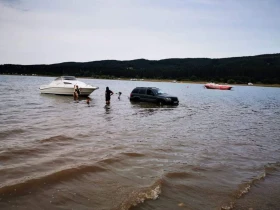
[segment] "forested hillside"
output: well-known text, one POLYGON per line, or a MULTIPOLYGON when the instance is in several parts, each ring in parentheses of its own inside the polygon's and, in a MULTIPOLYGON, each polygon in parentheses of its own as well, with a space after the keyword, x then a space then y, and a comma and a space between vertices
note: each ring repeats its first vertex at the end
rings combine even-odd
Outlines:
POLYGON ((50 75, 54 76, 67 75, 71 75, 79 77, 110 78, 109 79, 119 78, 168 79, 176 80, 207 81, 219 82, 238 83, 246 83, 250 82, 254 83, 275 84, 280 84, 280 54, 269 54, 265 55, 242 57, 215 59, 204 58, 166 59, 156 61, 142 59, 127 61, 108 60, 87 62, 80 63, 76 62, 70 62, 47 65, 18 65, 8 64, 0 65, 0 74, 25 74, 50 75))

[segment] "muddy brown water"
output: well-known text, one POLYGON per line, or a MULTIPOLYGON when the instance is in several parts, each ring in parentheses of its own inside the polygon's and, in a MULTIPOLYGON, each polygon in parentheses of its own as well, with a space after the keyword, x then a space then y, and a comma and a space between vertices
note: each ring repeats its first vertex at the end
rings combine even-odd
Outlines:
POLYGON ((208 90, 197 84, 165 83, 138 81, 79 79, 100 89, 90 95, 91 101, 88 107, 85 97, 75 102, 72 97, 40 94, 38 86, 49 83, 55 78, 49 77, 9 76, 0 75, 1 96, 0 114, 0 209, 92 209, 113 210, 180 209, 184 210, 217 209, 280 209, 280 88, 235 86, 232 91, 208 90), (145 103, 132 103, 127 99, 131 91, 136 86, 147 86, 158 87, 171 94, 178 96, 180 102, 179 106, 161 106, 145 103), (119 101, 117 94, 112 97, 110 106, 106 108, 104 94, 106 85, 115 92, 123 92, 119 101))

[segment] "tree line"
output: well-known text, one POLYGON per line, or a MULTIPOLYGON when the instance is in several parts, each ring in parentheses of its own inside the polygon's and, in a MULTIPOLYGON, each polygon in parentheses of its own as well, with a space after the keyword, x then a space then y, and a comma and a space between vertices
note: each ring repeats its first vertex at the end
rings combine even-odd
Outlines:
POLYGON ((46 65, 20 65, 8 64, 0 65, 0 74, 24 74, 33 75, 31 74, 53 76, 70 75, 78 77, 87 77, 113 79, 118 78, 158 79, 170 79, 180 81, 208 81, 224 83, 238 83, 243 84, 249 83, 280 84, 280 53, 276 54, 270 54, 254 56, 215 59, 205 58, 183 58, 185 59, 174 58, 159 60, 152 60, 140 59, 127 61, 109 60, 86 62, 69 62, 46 65))

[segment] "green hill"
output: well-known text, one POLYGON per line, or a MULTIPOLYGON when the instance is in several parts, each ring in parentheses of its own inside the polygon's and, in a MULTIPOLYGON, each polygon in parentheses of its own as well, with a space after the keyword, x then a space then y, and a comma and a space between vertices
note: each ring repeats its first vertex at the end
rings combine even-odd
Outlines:
POLYGON ((250 82, 255 83, 259 82, 266 84, 280 84, 280 53, 276 54, 270 54, 254 56, 214 59, 204 58, 183 58, 185 59, 174 58, 159 60, 151 60, 141 59, 125 61, 109 60, 86 62, 69 62, 47 65, 18 65, 8 64, 0 65, 0 74, 26 74, 49 75, 55 76, 66 75, 71 75, 81 77, 108 78, 110 79, 119 78, 140 78, 161 79, 184 80, 190 80, 194 81, 198 80, 205 81, 238 83, 246 83, 250 82))

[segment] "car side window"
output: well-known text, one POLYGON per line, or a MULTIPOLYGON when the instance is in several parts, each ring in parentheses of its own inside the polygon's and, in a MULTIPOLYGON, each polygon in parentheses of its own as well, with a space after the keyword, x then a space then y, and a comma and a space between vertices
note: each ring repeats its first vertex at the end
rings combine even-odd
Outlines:
POLYGON ((140 89, 139 94, 145 94, 146 93, 146 89, 142 88, 144 89, 140 89))
POLYGON ((134 93, 138 93, 139 91, 139 89, 135 89, 131 92, 134 93))
POLYGON ((151 89, 148 89, 147 91, 147 95, 155 96, 154 95, 154 94, 151 89))

